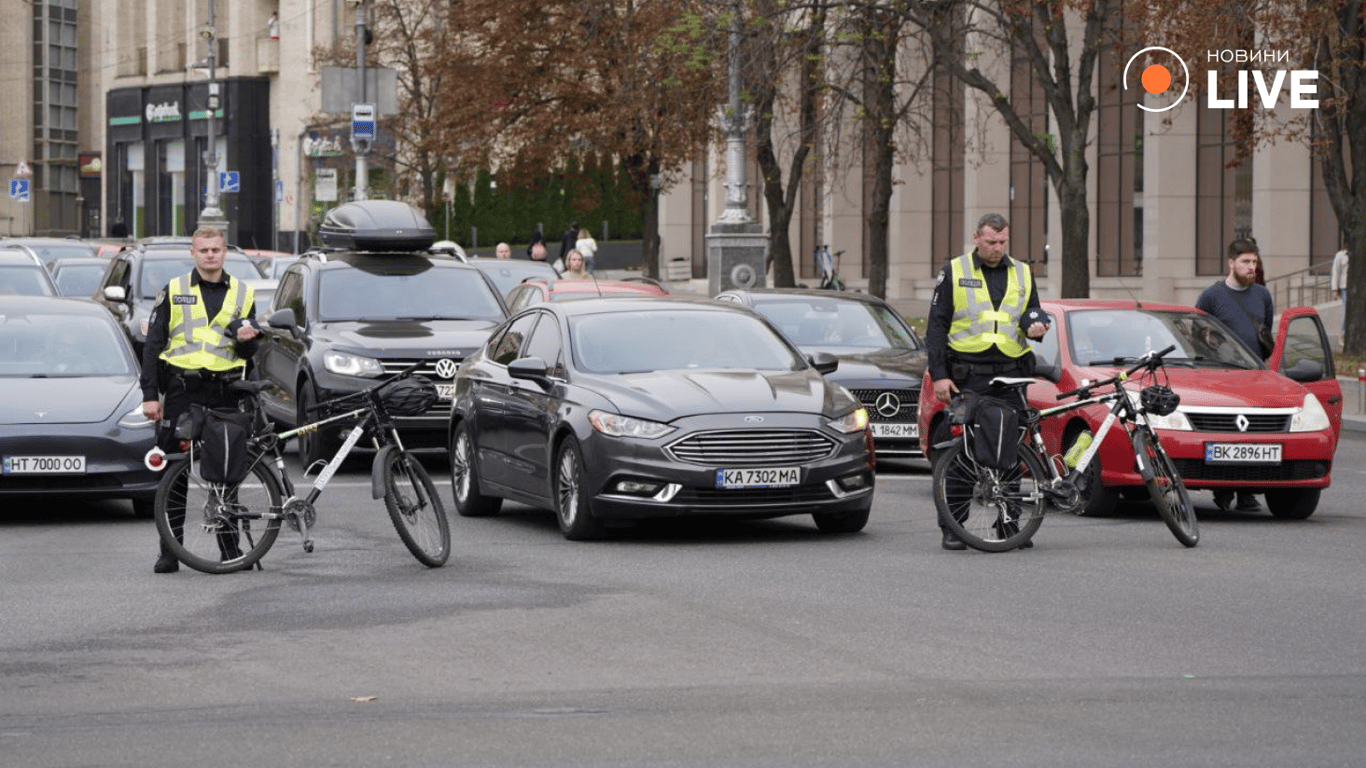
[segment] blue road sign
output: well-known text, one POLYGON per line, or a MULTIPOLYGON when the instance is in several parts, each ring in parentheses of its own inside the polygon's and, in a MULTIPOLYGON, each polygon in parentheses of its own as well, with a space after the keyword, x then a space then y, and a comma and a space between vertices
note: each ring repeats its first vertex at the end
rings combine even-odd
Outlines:
POLYGON ((352 138, 373 141, 376 137, 377 133, 375 104, 361 104, 357 103, 352 106, 352 138))
POLYGON ((240 173, 233 171, 219 173, 220 185, 220 192, 230 193, 236 193, 240 192, 240 173))
POLYGON ((11 198, 19 202, 30 202, 30 180, 22 178, 10 179, 9 186, 9 194, 11 198))

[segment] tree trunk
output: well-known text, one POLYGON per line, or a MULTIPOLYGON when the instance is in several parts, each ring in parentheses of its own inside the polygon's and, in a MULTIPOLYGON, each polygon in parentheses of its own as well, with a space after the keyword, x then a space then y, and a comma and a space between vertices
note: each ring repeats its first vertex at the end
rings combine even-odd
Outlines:
POLYGON ((1088 248, 1090 215, 1086 199, 1085 178, 1084 173, 1080 182, 1058 184, 1057 190, 1060 200, 1060 213, 1062 232, 1062 259, 1056 270, 1060 273, 1059 288, 1059 298, 1089 298, 1089 257, 1088 248))

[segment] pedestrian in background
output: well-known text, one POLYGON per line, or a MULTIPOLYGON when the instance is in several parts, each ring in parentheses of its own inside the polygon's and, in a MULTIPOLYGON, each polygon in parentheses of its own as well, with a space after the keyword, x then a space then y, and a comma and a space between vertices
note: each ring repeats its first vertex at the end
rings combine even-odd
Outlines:
POLYGON ((575 247, 582 255, 584 260, 584 267, 587 272, 592 273, 595 267, 595 254, 598 246, 590 231, 586 228, 580 228, 578 232, 575 247))
POLYGON ((506 260, 511 258, 511 252, 510 245, 505 242, 499 242, 495 248, 495 259, 506 260))
POLYGON ((1335 255, 1331 267, 1330 287, 1333 294, 1342 304, 1342 320, 1340 328, 1340 336, 1344 336, 1345 345, 1345 322, 1347 302, 1347 279, 1349 256, 1348 252, 1345 248, 1340 250, 1335 255))

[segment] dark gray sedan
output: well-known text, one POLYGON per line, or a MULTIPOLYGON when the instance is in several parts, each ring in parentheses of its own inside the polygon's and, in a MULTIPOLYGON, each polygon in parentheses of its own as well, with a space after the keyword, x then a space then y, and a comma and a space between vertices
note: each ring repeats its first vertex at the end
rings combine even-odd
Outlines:
POLYGON ((761 316, 746 309, 702 299, 655 297, 596 299, 538 305, 509 319, 464 363, 457 378, 449 439, 456 510, 465 517, 496 514, 504 498, 555 511, 562 531, 569 539, 592 539, 603 535, 605 521, 692 515, 764 518, 810 513, 820 531, 830 533, 856 532, 866 526, 874 492, 873 458, 866 411, 848 391, 822 377, 839 363, 825 352, 805 357, 761 316))
POLYGON ((108 309, 90 300, 62 297, 0 297, 0 499, 24 496, 41 497, 130 498, 138 515, 149 517, 159 477, 144 466, 144 457, 154 444, 154 425, 142 415, 138 368, 129 344, 108 309))

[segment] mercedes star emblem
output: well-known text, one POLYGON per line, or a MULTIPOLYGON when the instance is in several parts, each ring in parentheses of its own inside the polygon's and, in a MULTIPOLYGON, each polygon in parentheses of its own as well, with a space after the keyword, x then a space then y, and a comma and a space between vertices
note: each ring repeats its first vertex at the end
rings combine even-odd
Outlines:
POLYGON ((890 418, 895 416, 901 411, 901 402, 897 395, 891 392, 882 392, 875 400, 874 407, 877 413, 884 418, 890 418))

